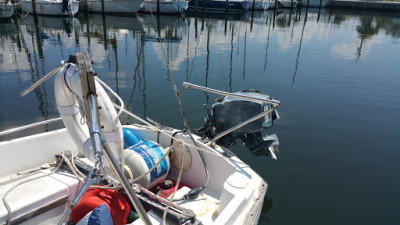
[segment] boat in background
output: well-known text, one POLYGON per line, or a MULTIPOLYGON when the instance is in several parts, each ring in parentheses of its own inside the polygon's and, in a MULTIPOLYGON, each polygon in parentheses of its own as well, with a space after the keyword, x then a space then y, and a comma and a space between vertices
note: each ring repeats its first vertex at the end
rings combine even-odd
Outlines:
MULTIPOLYGON (((58 16, 72 16, 76 14, 78 12, 79 8, 79 1, 75 0, 36 0, 36 13, 41 15, 58 16)), ((20 0, 18 3, 23 11, 30 13, 34 12, 32 4, 32 0, 20 0)))
MULTIPOLYGON (((197 8, 198 10, 202 10, 204 3, 204 10, 207 11, 224 11, 228 10, 228 12, 244 12, 250 9, 251 9, 252 2, 251 1, 243 0, 228 0, 230 1, 220 0, 209 1, 207 0, 198 0, 198 4, 197 8), (228 6, 226 5, 228 2, 228 6)), ((196 0, 190 0, 189 5, 190 9, 195 9, 196 7, 196 0)))
POLYGON ((0 0, 0 19, 7 19, 13 16, 14 12, 14 8, 11 2, 11 0, 0 0))
MULTIPOLYGON (((126 14, 137 13, 143 1, 144 0, 104 0, 104 13, 117 14, 126 14)), ((102 1, 100 0, 87 0, 87 2, 83 1, 81 1, 80 8, 81 6, 81 10, 87 10, 88 12, 101 13, 103 12, 102 1)))
POLYGON ((254 10, 260 11, 264 11, 268 9, 269 7, 269 1, 267 0, 255 0, 254 3, 254 10))
POLYGON ((278 0, 277 4, 279 8, 295 8, 297 5, 297 0, 292 0, 294 1, 288 0, 278 0))
MULTIPOLYGON (((165 14, 181 14, 185 13, 189 6, 189 1, 187 0, 160 0, 160 13, 165 14)), ((139 9, 139 12, 150 13, 157 13, 157 0, 144 0, 139 9)))
POLYGON ((293 2, 290 0, 268 0, 269 4, 269 9, 282 8, 295 8, 297 5, 297 0, 293 0, 293 2))
POLYGON ((272 9, 279 8, 278 4, 277 6, 276 3, 277 5, 277 0, 268 0, 269 4, 269 9, 272 9))
POLYGON ((303 7, 307 6, 308 3, 308 7, 313 8, 325 8, 328 2, 328 0, 302 0, 301 3, 301 4, 303 7))

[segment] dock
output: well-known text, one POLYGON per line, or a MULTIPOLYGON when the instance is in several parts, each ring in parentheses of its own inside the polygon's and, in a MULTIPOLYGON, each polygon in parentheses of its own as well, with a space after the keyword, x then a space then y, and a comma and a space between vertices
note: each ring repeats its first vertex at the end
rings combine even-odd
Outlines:
POLYGON ((382 1, 350 0, 332 0, 327 3, 326 7, 336 8, 357 9, 374 10, 391 11, 395 11, 400 12, 400 2, 390 1, 382 1))

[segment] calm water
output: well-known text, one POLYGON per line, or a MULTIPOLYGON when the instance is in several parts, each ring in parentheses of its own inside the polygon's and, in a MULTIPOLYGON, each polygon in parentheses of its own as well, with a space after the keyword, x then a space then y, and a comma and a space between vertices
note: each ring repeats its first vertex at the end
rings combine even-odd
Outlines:
MULTIPOLYGON (((73 19, 69 19, 28 16, 0 23, 0 130, 59 116, 54 101, 52 78, 24 98, 17 96, 20 92, 50 71, 71 53, 88 51, 100 76, 121 96, 130 110, 144 117, 148 117, 165 125, 183 129, 183 121, 172 86, 177 84, 188 121, 193 129, 202 125, 204 115, 203 104, 211 105, 217 96, 194 90, 183 92, 181 83, 185 81, 227 91, 237 91, 252 88, 267 92, 283 103, 279 109, 281 118, 267 133, 276 133, 281 141, 277 162, 265 157, 255 157, 239 144, 234 149, 240 158, 252 166, 270 185, 259 224, 400 224, 400 151, 399 131, 400 119, 400 15, 379 14, 345 11, 302 10, 297 12, 284 11, 275 16, 270 12, 229 16, 214 14, 201 16, 188 15, 184 18, 162 16, 159 21, 148 15, 132 18, 82 14, 73 19), (158 31, 161 35, 162 45, 157 41, 158 31)), ((60 124, 35 129, 41 132, 62 125, 60 124)))

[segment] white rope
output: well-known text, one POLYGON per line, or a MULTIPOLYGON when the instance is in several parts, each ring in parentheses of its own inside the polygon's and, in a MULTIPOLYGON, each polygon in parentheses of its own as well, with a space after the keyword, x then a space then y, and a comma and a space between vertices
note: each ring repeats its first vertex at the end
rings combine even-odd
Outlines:
MULTIPOLYGON (((157 127, 145 120, 125 109, 123 109, 123 112, 132 117, 149 126, 149 129, 151 129, 157 132, 159 132, 176 141, 182 141, 182 140, 172 136, 172 135, 165 131, 157 127)), ((195 146, 195 145, 187 143, 185 143, 186 146, 205 152, 221 158, 225 158, 225 156, 221 155, 223 153, 218 153, 211 151, 210 150, 195 146)), ((231 157, 230 160, 232 160, 232 161, 243 165, 244 166, 249 167, 249 165, 238 159, 235 159, 231 157)), ((120 108, 119 106, 114 103, 114 105, 116 108, 120 108)))
POLYGON ((145 124, 151 127, 157 128, 156 127, 147 121, 136 115, 132 113, 125 109, 124 109, 118 105, 114 103, 113 104, 116 108, 121 110, 128 115, 145 124))
POLYGON ((11 212, 12 212, 10 207, 6 199, 7 195, 13 190, 22 184, 29 182, 33 180, 41 178, 54 174, 60 167, 62 163, 62 160, 57 167, 50 171, 50 173, 41 175, 42 176, 34 177, 19 183, 15 185, 8 190, 7 191, 4 195, 2 199, 4 205, 7 211, 7 218, 6 225, 10 224, 11 222, 11 212))
POLYGON ((174 190, 174 191, 170 197, 170 199, 167 205, 164 210, 163 217, 163 225, 167 224, 166 223, 166 219, 167 211, 171 204, 175 196, 177 190, 179 186, 183 170, 183 164, 185 160, 185 155, 182 151, 182 160, 179 173, 174 190))
POLYGON ((131 183, 135 183, 136 182, 145 176, 156 168, 164 159, 173 149, 171 146, 167 151, 152 168, 150 168, 147 172, 132 180, 131 183))
POLYGON ((73 164, 74 159, 72 156, 71 161, 67 158, 63 150, 61 153, 61 155, 63 159, 67 164, 71 170, 77 178, 79 181, 83 183, 86 178, 86 176, 78 170, 78 167, 77 169, 74 163, 73 164))
POLYGON ((40 168, 36 168, 28 171, 21 172, 16 174, 18 176, 16 177, 12 177, 8 180, 0 182, 0 186, 3 186, 17 181, 23 179, 27 177, 32 176, 40 172, 42 168, 41 166, 40 168))

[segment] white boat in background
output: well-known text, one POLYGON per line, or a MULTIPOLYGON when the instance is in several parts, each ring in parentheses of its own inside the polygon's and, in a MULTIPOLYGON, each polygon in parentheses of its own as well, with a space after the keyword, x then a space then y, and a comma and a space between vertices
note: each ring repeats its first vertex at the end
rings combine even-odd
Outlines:
POLYGON ((251 0, 229 0, 231 1, 222 0, 190 0, 189 3, 189 7, 193 9, 196 9, 196 1, 197 1, 197 6, 198 10, 202 10, 204 3, 204 10, 208 12, 226 12, 224 11, 233 12, 244 12, 250 10, 251 10, 252 2, 251 0))
MULTIPOLYGON (((122 99, 99 79, 94 77, 90 58, 80 55, 75 58, 70 56, 69 62, 64 62, 43 79, 21 94, 22 97, 50 76, 55 73, 54 86, 56 104, 61 117, 22 127, 0 132, 0 136, 11 134, 39 125, 62 120, 65 128, 0 142, 0 196, 5 204, 0 204, 0 224, 62 224, 68 220, 78 224, 83 224, 92 218, 113 220, 115 224, 160 224, 163 220, 187 224, 257 224, 261 213, 267 184, 256 172, 227 149, 216 144, 214 139, 203 138, 185 131, 154 125, 125 110, 122 99), (143 125, 133 124, 121 126, 119 119, 122 112, 140 121, 143 125), (121 103, 120 107, 113 103, 103 87, 110 91, 121 103), (138 214, 141 218, 127 216, 132 213, 138 214), (133 203, 134 209, 129 206, 128 202, 133 203), (150 210, 144 212, 143 206, 150 210), (77 98, 84 103, 79 104, 77 98), (114 199, 117 203, 107 200, 114 199), (114 107, 119 109, 118 114, 114 107), (100 128, 97 117, 101 124, 100 128)), ((264 102, 263 112, 257 116, 267 123, 271 113, 281 103, 271 98, 267 99, 255 99, 264 102)), ((252 98, 257 94, 251 93, 246 96, 238 95, 239 100, 252 98)), ((184 83, 184 88, 199 89, 200 86, 184 83)), ((218 92, 229 97, 228 104, 236 93, 218 92)), ((215 92, 219 90, 207 89, 215 92)))
POLYGON ((293 2, 290 0, 268 0, 269 4, 269 9, 275 9, 275 7, 278 8, 295 8, 297 5, 297 0, 293 0, 293 2))
POLYGON ((269 1, 267 0, 255 0, 254 3, 254 10, 260 11, 264 11, 268 9, 269 7, 269 1))
POLYGON ((297 0, 292 0, 294 1, 288 0, 278 0, 278 8, 295 8, 297 5, 297 0))
MULTIPOLYGON (((165 14, 183 14, 188 9, 189 5, 189 1, 187 0, 160 0, 160 13, 165 14)), ((153 13, 157 13, 157 0, 144 0, 140 8, 139 7, 139 12, 153 13)))
MULTIPOLYGON (((137 13, 143 1, 144 0, 104 0, 104 13, 127 14, 133 13, 137 13)), ((87 0, 87 7, 87 11, 92 12, 99 13, 103 12, 103 9, 101 0, 87 0)), ((85 3, 86 5, 86 2, 82 1, 81 6, 81 7, 86 8, 85 3)))
POLYGON ((302 0, 302 5, 303 7, 307 6, 308 3, 308 7, 313 8, 317 8, 322 7, 320 8, 325 8, 326 4, 327 6, 328 0, 302 0))
MULTIPOLYGON (((75 0, 36 0, 36 8, 37 12, 36 13, 41 15, 60 16, 72 16, 74 15, 78 12, 79 8, 79 1, 75 0)), ((22 10, 29 13, 33 13, 32 0, 20 0, 19 4, 22 10)))
POLYGON ((0 19, 6 19, 12 17, 14 13, 14 8, 11 2, 11 0, 0 0, 0 19))

